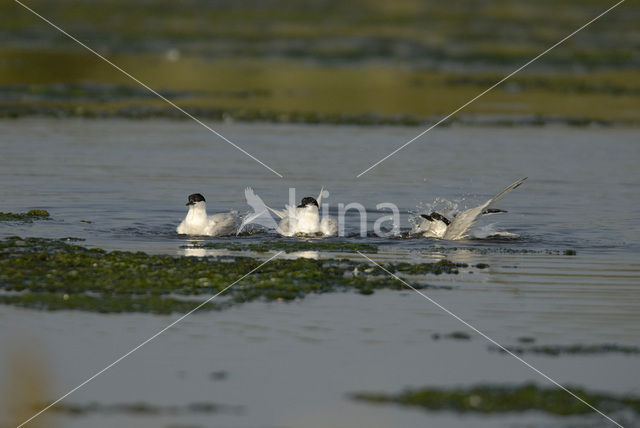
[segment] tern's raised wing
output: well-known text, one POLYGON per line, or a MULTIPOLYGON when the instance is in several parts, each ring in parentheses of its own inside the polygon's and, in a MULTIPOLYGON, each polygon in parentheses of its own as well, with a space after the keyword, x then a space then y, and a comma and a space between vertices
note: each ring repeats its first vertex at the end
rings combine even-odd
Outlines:
POLYGON ((261 198, 257 195, 251 187, 247 187, 245 190, 245 197, 247 202, 255 212, 263 211, 265 205, 261 198))
POLYGON ((319 208, 321 207, 321 203, 324 189, 324 187, 322 187, 320 192, 317 198, 316 199, 319 208))
POLYGON ((449 240, 455 240, 463 238, 467 231, 473 224, 479 215, 504 196, 510 191, 520 186, 527 178, 527 176, 513 183, 505 188, 498 194, 481 205, 458 213, 451 223, 447 228, 446 232, 443 238, 449 240))
POLYGON ((243 220, 236 234, 239 234, 247 224, 254 223, 260 224, 260 225, 270 229, 274 229, 278 226, 269 213, 269 207, 266 206, 261 198, 254 192, 252 188, 249 187, 245 189, 245 197, 248 205, 252 208, 253 212, 247 215, 243 220))
POLYGON ((277 216, 281 219, 282 219, 289 216, 289 211, 288 207, 283 210, 277 210, 267 206, 267 209, 274 213, 277 216))
POLYGON ((498 194, 488 201, 486 206, 484 207, 487 208, 496 202, 504 196, 510 191, 520 186, 527 178, 528 177, 525 177, 513 183, 505 188, 498 194))

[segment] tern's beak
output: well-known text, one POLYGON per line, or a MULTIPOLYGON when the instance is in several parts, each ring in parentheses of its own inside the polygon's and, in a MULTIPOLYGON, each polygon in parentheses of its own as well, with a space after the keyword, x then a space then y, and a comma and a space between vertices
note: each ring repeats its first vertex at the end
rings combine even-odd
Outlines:
POLYGON ((195 205, 195 203, 191 201, 187 203, 186 202, 185 206, 195 205))

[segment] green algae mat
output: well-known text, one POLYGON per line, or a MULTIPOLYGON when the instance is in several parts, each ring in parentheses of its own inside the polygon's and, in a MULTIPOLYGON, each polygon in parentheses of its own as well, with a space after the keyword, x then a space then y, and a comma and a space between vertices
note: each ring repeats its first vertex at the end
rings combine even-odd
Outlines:
MULTIPOLYGON (((431 388, 409 389, 396 394, 361 392, 351 394, 351 399, 376 404, 386 403, 418 407, 430 411, 449 411, 459 413, 471 413, 494 414, 518 412, 525 412, 533 410, 555 415, 566 416, 594 413, 592 409, 576 399, 560 388, 550 387, 540 387, 530 383, 517 386, 491 385, 480 385, 468 388, 431 388)), ((587 402, 606 413, 627 410, 640 414, 640 396, 620 396, 604 393, 590 392, 582 388, 569 387, 570 390, 587 402)))
POLYGON ((14 221, 31 222, 34 220, 47 219, 51 216, 46 210, 30 210, 25 213, 10 213, 0 212, 0 221, 14 221))
MULTIPOLYGON (((263 260, 250 257, 181 257, 117 251, 107 252, 101 249, 91 249, 58 240, 14 237, 0 241, 0 303, 4 304, 43 310, 80 310, 104 313, 139 312, 164 314, 191 310, 207 297, 219 292, 261 264, 263 260)), ((376 289, 404 289, 404 285, 367 263, 343 259, 310 260, 306 259, 285 260, 276 258, 245 278, 214 301, 203 306, 202 310, 223 309, 250 301, 287 301, 304 298, 308 294, 348 291, 371 295, 376 289)), ((422 275, 425 280, 429 275, 456 274, 469 265, 443 260, 435 263, 384 265, 387 269, 398 274, 422 275)), ((412 285, 417 288, 431 287, 423 281, 411 280, 412 285)))

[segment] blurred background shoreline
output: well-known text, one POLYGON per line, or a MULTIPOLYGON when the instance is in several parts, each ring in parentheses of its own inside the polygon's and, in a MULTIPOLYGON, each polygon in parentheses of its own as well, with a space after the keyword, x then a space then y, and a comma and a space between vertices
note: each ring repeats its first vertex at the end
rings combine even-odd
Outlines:
MULTIPOLYGON (((415 125, 437 121, 614 4, 606 1, 528 2, 522 0, 437 2, 433 1, 305 1, 144 1, 68 0, 52 2, 37 0, 26 4, 199 118, 227 121, 377 125, 415 125)), ((638 126, 640 80, 636 78, 640 60, 639 5, 629 0, 461 112, 447 123, 505 126, 559 124, 576 126, 593 125, 638 126)), ((3 44, 0 50, 0 117, 46 116, 55 117, 184 118, 182 114, 12 1, 0 5, 3 44)))

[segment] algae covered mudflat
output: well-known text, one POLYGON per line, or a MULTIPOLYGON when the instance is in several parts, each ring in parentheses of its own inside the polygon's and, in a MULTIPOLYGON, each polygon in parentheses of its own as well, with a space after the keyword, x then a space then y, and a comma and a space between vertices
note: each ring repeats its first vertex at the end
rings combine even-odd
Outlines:
MULTIPOLYGON (((100 249, 91 249, 57 240, 12 237, 0 241, 0 262, 2 269, 0 276, 0 303, 32 308, 52 310, 70 309, 103 312, 143 312, 160 313, 185 312, 195 307, 194 297, 219 293, 247 273, 261 265, 262 260, 250 257, 201 258, 148 255, 142 252, 105 251, 100 249)), ((275 300, 293 300, 313 294, 352 290, 364 294, 371 294, 377 289, 405 289, 403 284, 363 262, 341 259, 313 260, 301 258, 292 260, 275 259, 244 279, 238 286, 230 288, 220 299, 205 305, 202 309, 221 309, 258 299, 275 300)), ((400 264, 389 263, 386 268, 399 274, 456 274, 468 264, 442 260, 434 263, 400 264)), ((415 288, 430 287, 422 281, 412 281, 415 288)))
MULTIPOLYGON (((448 411, 462 413, 481 413, 485 414, 535 411, 564 416, 584 414, 593 412, 592 408, 579 401, 560 388, 541 387, 530 383, 516 386, 482 385, 465 388, 427 388, 409 389, 397 394, 361 392, 352 394, 352 399, 370 403, 386 403, 420 407, 430 411, 448 411)), ((580 388, 568 387, 577 395, 590 404, 607 413, 630 410, 640 415, 640 397, 632 395, 622 396, 593 392, 580 388)))
MULTIPOLYGON (((141 77, 153 72, 152 80, 161 93, 165 93, 195 116, 220 121, 327 124, 388 125, 414 126, 439 119, 487 88, 466 83, 479 72, 396 68, 386 65, 360 64, 357 68, 317 65, 276 58, 257 60, 253 58, 203 60, 197 57, 185 59, 178 64, 164 61, 150 53, 136 54, 120 53, 112 59, 128 70, 135 70, 141 77), (459 80, 450 81, 452 74, 459 80)), ((59 58, 59 53, 37 50, 31 54, 5 48, 2 54, 10 59, 11 68, 0 65, 0 88, 3 94, 0 98, 0 117, 23 117, 27 116, 142 119, 147 118, 183 119, 185 115, 160 100, 141 94, 137 85, 91 65, 96 61, 82 52, 68 53, 69 61, 54 62, 62 77, 31 75, 29 70, 37 67, 43 57, 59 58), (84 64, 82 73, 74 77, 78 63, 84 64), (25 75, 29 76, 30 84, 23 90, 25 75), (82 84, 76 82, 96 82, 93 86, 82 84), (73 82, 61 86, 60 80, 73 82)), ((531 72, 524 77, 514 77, 510 86, 502 86, 443 124, 511 126, 556 124, 574 126, 599 125, 636 125, 639 88, 632 72, 625 70, 590 71, 588 77, 562 73, 531 72), (527 81, 544 81, 545 85, 529 85, 527 81)), ((499 81, 501 74, 487 74, 486 81, 499 81)))
POLYGON ((34 220, 42 219, 46 219, 50 217, 50 214, 46 210, 42 210, 34 209, 29 211, 25 213, 12 213, 0 212, 0 221, 17 221, 30 222, 34 220))

